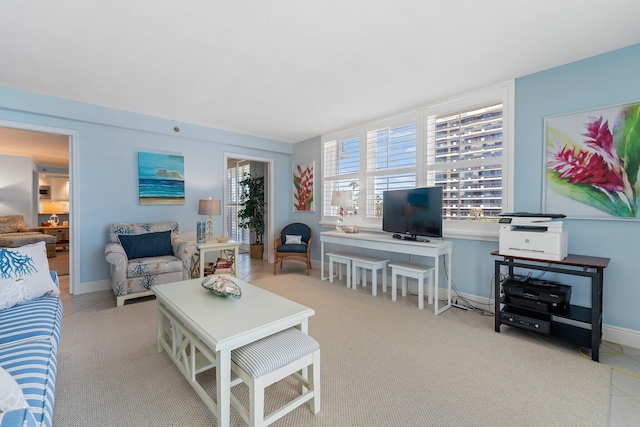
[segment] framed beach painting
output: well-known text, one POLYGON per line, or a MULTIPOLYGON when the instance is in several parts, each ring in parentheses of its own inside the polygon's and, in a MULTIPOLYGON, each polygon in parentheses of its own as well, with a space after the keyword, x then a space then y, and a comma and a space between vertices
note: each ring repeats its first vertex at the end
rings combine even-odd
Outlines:
POLYGON ((638 195, 640 188, 638 177, 640 162, 640 102, 546 118, 544 126, 545 138, 543 206, 545 212, 565 214, 569 218, 612 219, 638 219, 639 200, 638 195))
POLYGON ((314 193, 314 161, 292 166, 293 212, 315 212, 314 193))
POLYGON ((184 170, 184 156, 142 152, 138 152, 139 199, 139 205, 184 205, 185 201, 184 170))

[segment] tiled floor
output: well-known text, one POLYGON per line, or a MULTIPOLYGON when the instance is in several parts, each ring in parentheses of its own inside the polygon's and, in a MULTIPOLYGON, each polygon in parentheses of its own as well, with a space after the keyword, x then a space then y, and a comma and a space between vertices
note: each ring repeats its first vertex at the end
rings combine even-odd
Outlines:
MULTIPOLYGON (((624 347, 621 354, 619 346, 603 343, 600 352, 600 360, 613 368, 612 373, 610 427, 617 427, 636 426, 640 425, 640 349, 624 347)), ((60 276, 61 298, 63 302, 65 316, 75 313, 84 312, 92 312, 116 307, 116 300, 111 290, 77 295, 69 295, 69 276, 60 276)), ((238 277, 245 281, 249 281, 273 275, 273 265, 266 262, 252 259, 246 254, 240 254, 238 265, 238 277)), ((283 273, 304 273, 305 269, 303 264, 290 262, 283 265, 283 273)), ((478 316, 473 311, 460 311, 461 316, 478 316)), ((316 277, 320 277, 320 269, 313 269, 311 274, 316 277)))

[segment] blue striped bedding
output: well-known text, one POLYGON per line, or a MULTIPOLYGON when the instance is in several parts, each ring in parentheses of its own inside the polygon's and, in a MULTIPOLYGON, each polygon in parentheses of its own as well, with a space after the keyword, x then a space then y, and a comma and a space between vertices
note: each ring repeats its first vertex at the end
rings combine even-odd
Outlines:
MULTIPOLYGON (((57 366, 56 355, 60 337, 62 318, 62 303, 58 297, 41 297, 24 304, 19 305, 0 311, 0 366, 12 376, 21 388, 25 398, 30 407, 30 411, 16 410, 4 414, 0 427, 12 425, 44 427, 50 427, 52 423, 57 366), (16 425, 17 420, 23 421, 16 425)), ((56 274, 52 272, 53 280, 58 283, 56 274)))
POLYGON ((62 317, 62 306, 59 299, 54 297, 42 297, 24 304, 16 306, 2 312, 0 316, 0 348, 26 342, 42 340, 50 340, 54 346, 54 350, 57 351, 57 347, 60 337, 60 333, 62 317))

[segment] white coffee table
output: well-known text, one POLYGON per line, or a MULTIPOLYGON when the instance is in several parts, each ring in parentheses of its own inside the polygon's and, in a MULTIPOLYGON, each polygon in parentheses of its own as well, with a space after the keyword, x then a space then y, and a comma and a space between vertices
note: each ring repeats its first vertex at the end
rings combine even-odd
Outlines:
POLYGON ((155 286, 151 288, 157 299, 157 320, 158 352, 165 350, 198 394, 216 416, 219 426, 228 426, 230 418, 231 351, 242 346, 291 327, 297 327, 304 332, 308 333, 308 318, 316 313, 312 309, 232 277, 228 276, 242 288, 242 299, 222 298, 214 295, 202 287, 200 278, 155 286), (217 369, 216 376, 217 401, 215 401, 197 381, 196 374, 213 368, 217 369))

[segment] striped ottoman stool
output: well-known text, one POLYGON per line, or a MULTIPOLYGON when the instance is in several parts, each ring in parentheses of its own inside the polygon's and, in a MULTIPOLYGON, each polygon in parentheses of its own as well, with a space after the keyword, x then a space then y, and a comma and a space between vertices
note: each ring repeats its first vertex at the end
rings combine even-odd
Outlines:
MULTIPOLYGON (((290 328, 234 350, 231 355, 232 371, 249 387, 249 411, 245 408, 235 396, 231 393, 231 403, 249 426, 266 426, 274 422, 304 403, 310 400, 310 409, 315 415, 320 409, 320 352, 319 345, 315 339, 295 328, 290 328), (265 390, 268 386, 290 376, 297 380, 300 386, 300 396, 265 417, 264 411, 265 401, 265 390), (309 368, 308 378, 301 374, 301 370, 309 368)), ((234 382, 232 386, 239 384, 234 382)))

